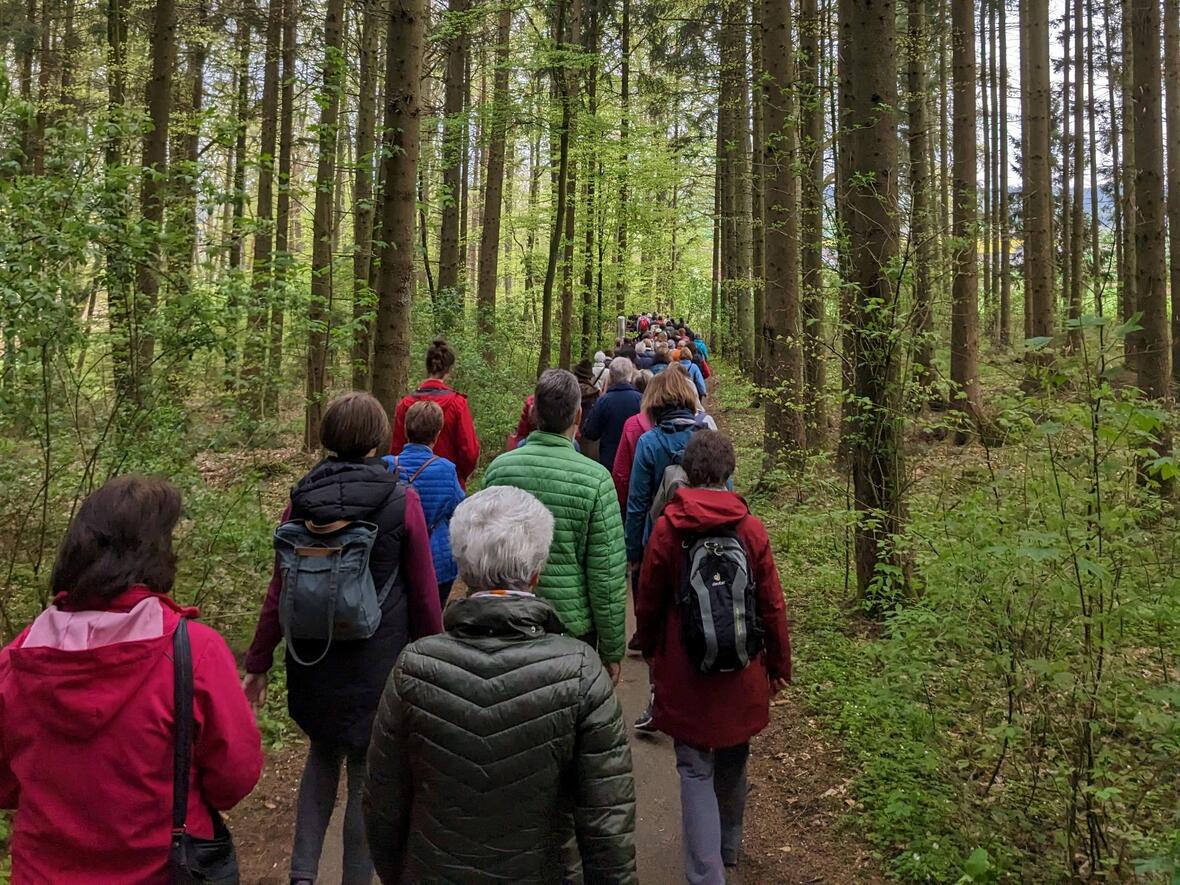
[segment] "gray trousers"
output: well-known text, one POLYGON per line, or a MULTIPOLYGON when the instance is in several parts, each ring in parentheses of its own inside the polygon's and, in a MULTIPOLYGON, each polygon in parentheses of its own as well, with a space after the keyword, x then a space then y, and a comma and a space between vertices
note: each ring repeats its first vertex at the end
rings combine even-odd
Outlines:
POLYGON ((713 751, 701 750, 676 741, 675 752, 681 787, 682 835, 686 881, 691 885, 725 885, 724 866, 737 864, 741 846, 743 817, 747 794, 746 768, 749 751, 749 743, 713 751))
POLYGON ((342 885, 369 885, 373 877, 373 867, 367 844, 362 809, 362 799, 366 775, 367 749, 350 749, 313 741, 310 746, 298 793, 295 827, 290 873, 292 880, 316 880, 325 836, 336 801, 342 762, 347 761, 347 794, 343 830, 343 866, 342 885))

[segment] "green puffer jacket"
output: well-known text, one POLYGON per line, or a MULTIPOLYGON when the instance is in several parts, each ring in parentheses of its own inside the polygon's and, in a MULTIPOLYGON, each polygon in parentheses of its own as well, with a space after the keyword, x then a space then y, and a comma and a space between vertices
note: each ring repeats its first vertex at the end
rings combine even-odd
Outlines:
POLYGON ((557 883, 563 880, 562 846, 576 837, 586 883, 635 883, 635 798, 629 746, 619 704, 603 666, 588 644, 555 633, 563 629, 550 605, 531 594, 480 594, 452 602, 445 614, 446 633, 415 641, 404 650, 385 687, 370 746, 364 808, 368 839, 376 871, 384 883, 557 883))
POLYGON ((540 577, 536 593, 551 603, 569 634, 582 637, 594 630, 597 634, 599 653, 605 662, 619 662, 625 651, 626 558, 621 517, 613 481, 607 469, 576 451, 569 437, 535 430, 522 447, 498 456, 486 470, 484 486, 511 485, 535 495, 555 517, 554 537, 548 562, 540 577))

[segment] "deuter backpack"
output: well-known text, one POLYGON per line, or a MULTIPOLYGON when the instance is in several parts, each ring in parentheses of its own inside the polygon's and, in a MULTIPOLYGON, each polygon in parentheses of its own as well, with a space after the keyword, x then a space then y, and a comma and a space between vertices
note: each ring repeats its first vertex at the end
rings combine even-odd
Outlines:
POLYGON ((368 639, 377 631, 382 619, 382 604, 399 574, 396 567, 380 591, 376 588, 369 566, 371 552, 378 534, 378 526, 368 522, 343 520, 320 526, 309 520, 293 520, 282 524, 275 531, 274 542, 281 580, 279 611, 280 624, 293 660, 305 666, 317 664, 326 657, 333 641, 368 639), (324 641, 325 646, 319 657, 310 661, 301 659, 294 649, 291 639, 324 641))
POLYGON ((705 674, 737 671, 745 668, 763 648, 763 631, 757 611, 756 587, 745 550, 735 530, 720 530, 685 540, 686 561, 677 599, 681 614, 682 638, 689 660, 698 671, 705 674))

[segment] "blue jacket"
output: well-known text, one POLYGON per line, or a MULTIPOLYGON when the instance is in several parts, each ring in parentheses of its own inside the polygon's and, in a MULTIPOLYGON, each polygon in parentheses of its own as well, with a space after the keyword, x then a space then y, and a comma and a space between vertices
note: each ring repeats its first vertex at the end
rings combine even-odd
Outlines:
POLYGON ((625 520, 625 539, 628 561, 635 563, 642 561, 643 551, 651 531, 650 508, 663 479, 665 469, 681 454, 696 430, 706 427, 703 421, 688 410, 675 409, 665 413, 657 426, 642 435, 637 444, 630 481, 625 520))
POLYGON ((708 362, 709 357, 709 350, 704 340, 699 336, 694 336, 693 343, 699 354, 708 362))
MULTIPOLYGON (((430 536, 431 553, 438 584, 453 581, 457 576, 457 567, 452 554, 449 532, 449 521, 455 509, 466 496, 459 482, 455 465, 448 459, 438 457, 414 479, 413 486, 419 496, 430 536)), ((410 443, 406 445, 398 456, 385 456, 384 460, 391 472, 396 468, 401 482, 407 482, 434 454, 428 446, 410 443)))
POLYGON ((702 372, 698 366, 693 362, 679 361, 677 365, 684 367, 697 390, 699 397, 703 400, 707 395, 707 386, 702 372))
POLYGON ((668 368, 670 364, 665 362, 663 363, 658 363, 653 361, 653 363, 650 368, 654 376, 660 374, 668 368))
POLYGON ((630 384, 609 387, 598 399, 583 423, 582 436, 589 440, 600 440, 598 461, 609 470, 613 469, 615 457, 626 420, 639 412, 642 396, 636 387, 630 384))

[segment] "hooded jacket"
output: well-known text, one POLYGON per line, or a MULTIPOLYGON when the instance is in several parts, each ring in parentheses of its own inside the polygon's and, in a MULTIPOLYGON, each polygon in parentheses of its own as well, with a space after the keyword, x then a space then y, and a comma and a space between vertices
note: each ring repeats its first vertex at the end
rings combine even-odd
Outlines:
POLYGON ((399 479, 404 483, 413 482, 412 488, 418 493, 430 538, 431 555, 438 584, 454 581, 457 576, 457 566, 454 560, 450 541, 449 522, 456 508, 465 498, 465 492, 460 484, 453 464, 424 444, 406 444, 399 456, 386 456, 385 460, 392 470, 396 464, 399 479))
POLYGON ((583 422, 582 436, 585 440, 600 440, 598 461, 609 470, 613 468, 617 451, 626 421, 640 411, 641 394, 631 383, 610 386, 597 401, 583 422))
POLYGON ((765 728, 769 718, 769 679, 791 677, 790 641, 784 599, 767 533, 761 522, 750 514, 746 502, 735 493, 715 489, 681 488, 669 502, 654 527, 643 561, 636 600, 637 640, 645 658, 652 661, 652 677, 655 690, 653 712, 655 727, 674 739, 701 749, 717 749, 740 745, 765 728), (734 528, 745 550, 757 591, 758 614, 764 631, 764 650, 743 670, 725 673, 702 674, 691 664, 681 638, 681 611, 674 600, 688 562, 684 541, 725 528, 734 528))
MULTIPOLYGON (((339 459, 332 457, 317 464, 292 490, 291 504, 283 519, 310 519, 323 525, 338 520, 363 520, 378 525, 378 534, 370 555, 370 567, 375 585, 381 588, 396 569, 397 576, 383 603, 381 624, 370 639, 333 642, 325 659, 311 666, 300 665, 287 655, 287 690, 290 715, 310 739, 354 748, 367 745, 381 690, 398 654, 411 639, 436 633, 441 629, 441 612, 426 526, 417 493, 400 484, 381 459, 339 459)), ((281 582, 277 560, 246 663, 248 673, 267 673, 281 637, 278 610, 281 582)), ((321 640, 298 640, 299 657, 310 661, 324 651, 321 640)))
POLYGON ((460 483, 465 490, 467 480, 476 468, 480 453, 480 443, 476 432, 466 396, 452 389, 442 379, 428 378, 413 392, 403 398, 396 407, 392 431, 390 454, 399 455, 407 443, 405 432, 405 415, 409 408, 417 402, 426 399, 437 403, 443 411, 444 423, 440 436, 434 447, 435 453, 449 460, 455 465, 460 483))
POLYGON ((63 884, 104 882, 168 883, 173 761, 174 693, 172 638, 182 617, 187 619, 192 652, 194 733, 187 825, 192 834, 209 839, 213 831, 209 807, 228 811, 253 789, 263 768, 260 735, 242 690, 232 654, 218 632, 194 620, 198 613, 142 586, 133 586, 112 600, 107 610, 68 610, 63 599, 46 610, 0 654, 0 808, 16 809, 11 845, 13 883, 63 884))
POLYGON ((610 475, 599 463, 578 453, 567 436, 536 430, 521 447, 499 456, 486 470, 484 486, 510 485, 533 494, 550 510, 555 520, 554 536, 549 557, 535 592, 552 604, 568 633, 577 637, 596 631, 602 660, 615 663, 623 658, 625 639, 626 565, 622 542, 622 525, 610 475))
POLYGON ((399 660, 383 696, 368 759, 368 775, 364 803, 368 839, 377 873, 385 883, 557 883, 563 880, 562 844, 576 834, 586 883, 635 883, 635 797, 628 740, 616 695, 598 657, 587 644, 559 635, 563 628, 552 607, 534 595, 498 592, 457 599, 446 609, 446 634, 413 642, 399 660))

